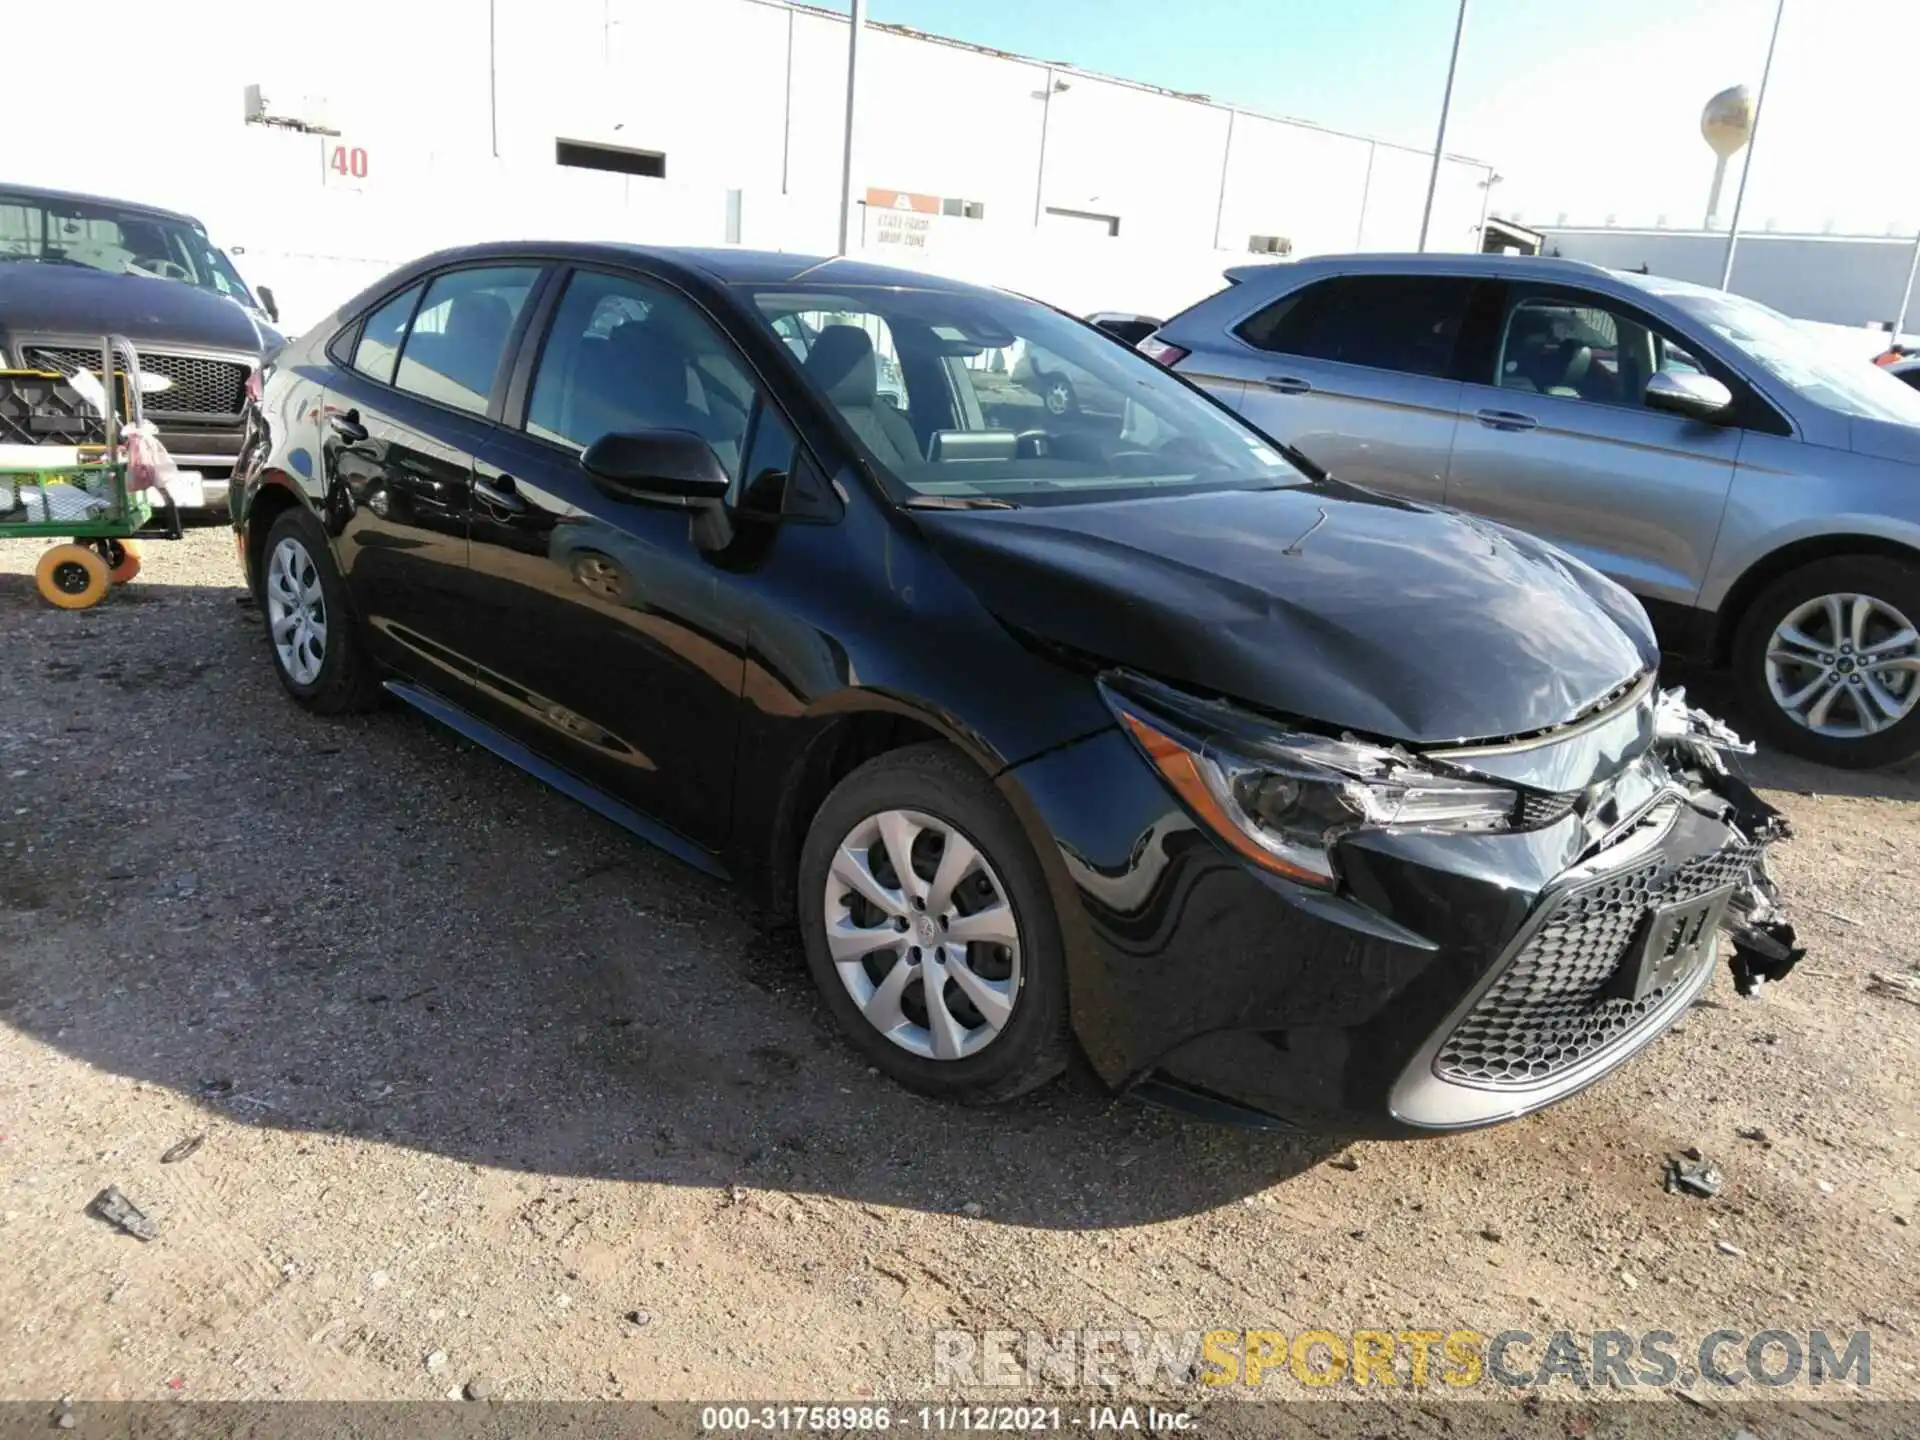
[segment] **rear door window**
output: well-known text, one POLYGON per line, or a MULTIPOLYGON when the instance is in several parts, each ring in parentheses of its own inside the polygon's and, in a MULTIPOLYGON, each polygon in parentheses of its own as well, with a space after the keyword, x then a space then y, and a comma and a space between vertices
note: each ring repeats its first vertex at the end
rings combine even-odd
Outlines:
POLYGON ((408 331, 393 382, 400 389, 470 413, 485 414, 507 340, 540 272, 536 266, 463 269, 442 274, 431 282, 408 331))
POLYGON ((1235 333, 1258 349, 1439 379, 1450 375, 1474 284, 1462 277, 1363 275, 1335 277, 1312 284, 1280 299, 1240 324, 1235 333))
POLYGON ((420 297, 422 286, 415 285, 387 302, 369 316, 363 326, 352 356, 352 369, 384 384, 391 384, 397 358, 405 336, 408 322, 420 297))

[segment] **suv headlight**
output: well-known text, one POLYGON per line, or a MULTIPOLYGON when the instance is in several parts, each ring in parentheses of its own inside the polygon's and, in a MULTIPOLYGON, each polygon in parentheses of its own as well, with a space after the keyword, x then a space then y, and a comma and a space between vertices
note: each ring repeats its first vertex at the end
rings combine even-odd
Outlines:
POLYGON ((1288 730, 1220 702, 1204 701, 1135 677, 1108 677, 1101 682, 1102 696, 1144 756, 1198 819, 1239 854, 1266 869, 1300 883, 1331 890, 1339 881, 1331 850, 1340 837, 1359 830, 1401 829, 1489 832, 1511 829, 1520 795, 1514 789, 1437 772, 1400 749, 1288 730))

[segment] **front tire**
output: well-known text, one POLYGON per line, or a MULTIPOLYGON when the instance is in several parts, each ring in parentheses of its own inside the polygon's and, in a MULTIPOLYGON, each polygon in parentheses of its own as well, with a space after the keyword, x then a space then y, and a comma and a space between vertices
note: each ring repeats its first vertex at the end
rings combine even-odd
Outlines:
POLYGON ((335 568, 324 531, 308 511, 296 507, 283 511, 270 526, 264 549, 265 560, 260 587, 261 608, 274 667, 284 689, 296 702, 317 714, 337 714, 369 709, 379 701, 379 682, 365 651, 347 603, 344 583, 335 568))
POLYGON ((1064 952, 1051 902, 1037 859, 1009 808, 979 771, 946 745, 925 744, 882 755, 851 772, 829 795, 812 822, 799 863, 800 920, 810 969, 830 1011, 857 1048, 884 1074, 920 1093, 971 1105, 1009 1100, 1056 1077, 1068 1061, 1064 952))
POLYGON ((1734 673, 1757 729, 1773 744, 1797 756, 1844 768, 1870 768, 1896 763, 1920 751, 1920 565, 1883 556, 1841 556, 1813 562, 1778 579, 1759 596, 1744 615, 1733 649, 1734 673))

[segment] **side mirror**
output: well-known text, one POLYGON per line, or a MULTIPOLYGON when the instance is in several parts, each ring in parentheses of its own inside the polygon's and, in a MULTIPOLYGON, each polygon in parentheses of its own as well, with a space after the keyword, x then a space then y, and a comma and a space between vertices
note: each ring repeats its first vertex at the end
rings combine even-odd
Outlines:
POLYGON ((280 317, 276 299, 271 288, 263 285, 257 288, 257 295, 270 319, 277 323, 280 317))
POLYGON ((685 430, 649 430, 605 435, 591 444, 580 458, 582 469, 605 491, 616 498, 639 503, 690 509, 718 506, 725 498, 732 482, 710 444, 700 436, 685 430))
POLYGON ((1710 376, 1696 373, 1661 371, 1651 377, 1644 392, 1644 403, 1647 408, 1705 421, 1720 419, 1733 403, 1733 395, 1726 385, 1710 376))

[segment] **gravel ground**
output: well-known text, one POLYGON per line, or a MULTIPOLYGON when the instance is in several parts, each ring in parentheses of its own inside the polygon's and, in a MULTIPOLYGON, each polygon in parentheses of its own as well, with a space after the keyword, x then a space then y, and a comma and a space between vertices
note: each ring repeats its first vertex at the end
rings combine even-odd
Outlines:
POLYGON ((767 928, 736 894, 680 867, 496 760, 399 708, 341 723, 309 718, 280 695, 223 529, 148 546, 146 575, 91 613, 56 613, 32 594, 37 544, 0 543, 0 1239, 0 1397, 436 1398, 481 1378, 507 1398, 913 1397, 928 1393, 934 1328, 1422 1328, 1869 1331, 1874 1394, 1920 1399, 1915 1292, 1920 1002, 1878 989, 1869 976, 1917 974, 1912 882, 1920 872, 1920 782, 1915 773, 1845 775, 1762 756, 1748 768, 1798 827, 1778 866, 1811 954, 1791 983, 1744 1003, 1722 974, 1686 1023, 1606 1083, 1547 1113, 1494 1131, 1422 1143, 1332 1146, 1206 1126, 1110 1099, 1079 1078, 995 1113, 942 1108, 885 1084, 834 1037, 790 933, 767 928), (1727 1176, 1713 1201, 1662 1193, 1662 1162, 1698 1145, 1727 1176), (160 1227, 145 1245, 84 1213, 114 1183, 160 1227))

